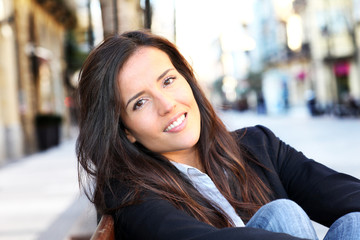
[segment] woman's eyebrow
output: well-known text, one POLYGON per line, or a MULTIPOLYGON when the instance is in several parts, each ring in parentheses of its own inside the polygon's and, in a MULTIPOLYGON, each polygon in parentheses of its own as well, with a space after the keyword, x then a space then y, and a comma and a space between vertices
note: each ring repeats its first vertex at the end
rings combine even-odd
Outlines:
POLYGON ((128 100, 128 101, 125 108, 126 109, 130 102, 137 98, 143 94, 144 94, 144 91, 142 91, 136 94, 128 100))
POLYGON ((170 71, 175 69, 171 68, 169 69, 168 69, 161 74, 157 79, 158 82, 160 80, 170 71))
MULTIPOLYGON (((128 101, 125 108, 127 108, 127 107, 130 103, 132 101, 137 98, 145 92, 143 91, 140 92, 136 94, 128 100, 128 101)), ((160 80, 170 71, 175 69, 172 68, 165 70, 157 79, 158 82, 160 80)))

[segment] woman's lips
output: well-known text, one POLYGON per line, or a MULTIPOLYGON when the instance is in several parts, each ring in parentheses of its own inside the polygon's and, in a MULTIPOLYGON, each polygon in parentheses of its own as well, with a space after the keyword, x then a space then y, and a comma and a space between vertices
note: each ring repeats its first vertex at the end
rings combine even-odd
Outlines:
POLYGON ((164 132, 174 132, 182 129, 184 121, 186 120, 186 113, 184 113, 182 114, 173 121, 165 128, 164 132))

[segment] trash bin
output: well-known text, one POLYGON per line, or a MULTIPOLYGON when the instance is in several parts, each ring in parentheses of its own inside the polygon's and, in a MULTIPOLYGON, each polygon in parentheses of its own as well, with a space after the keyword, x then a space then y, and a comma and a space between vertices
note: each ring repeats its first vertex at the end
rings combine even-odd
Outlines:
POLYGON ((62 119, 63 118, 59 115, 53 114, 37 114, 35 120, 38 148, 41 151, 51 148, 51 147, 59 145, 60 139, 60 130, 62 119))

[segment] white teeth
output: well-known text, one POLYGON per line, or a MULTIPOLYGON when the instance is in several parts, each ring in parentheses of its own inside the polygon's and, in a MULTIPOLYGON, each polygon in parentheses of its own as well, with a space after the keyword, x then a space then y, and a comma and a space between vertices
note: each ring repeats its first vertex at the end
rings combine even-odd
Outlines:
POLYGON ((169 131, 174 128, 180 125, 185 119, 185 114, 182 115, 176 120, 168 126, 165 130, 165 132, 169 131))

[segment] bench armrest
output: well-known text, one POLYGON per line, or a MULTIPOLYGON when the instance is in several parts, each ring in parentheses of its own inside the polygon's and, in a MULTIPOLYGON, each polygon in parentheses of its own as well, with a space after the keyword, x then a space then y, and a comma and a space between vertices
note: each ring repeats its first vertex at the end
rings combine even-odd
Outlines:
POLYGON ((103 215, 95 231, 90 240, 115 240, 114 227, 114 221, 111 215, 103 215))

